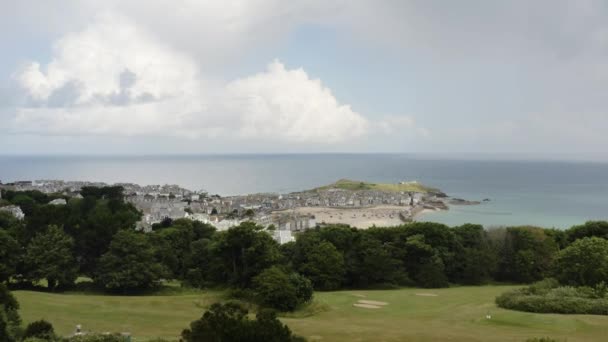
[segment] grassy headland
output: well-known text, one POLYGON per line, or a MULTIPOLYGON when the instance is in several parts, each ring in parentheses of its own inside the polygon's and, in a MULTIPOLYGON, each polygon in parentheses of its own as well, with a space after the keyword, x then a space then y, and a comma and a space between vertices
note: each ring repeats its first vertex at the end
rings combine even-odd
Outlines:
POLYGON ((434 192, 438 192, 439 190, 425 186, 417 182, 404 182, 392 184, 393 183, 374 183, 358 181, 354 180, 342 179, 334 183, 314 189, 315 190, 321 190, 338 189, 354 191, 371 190, 390 192, 418 192, 423 193, 434 192))

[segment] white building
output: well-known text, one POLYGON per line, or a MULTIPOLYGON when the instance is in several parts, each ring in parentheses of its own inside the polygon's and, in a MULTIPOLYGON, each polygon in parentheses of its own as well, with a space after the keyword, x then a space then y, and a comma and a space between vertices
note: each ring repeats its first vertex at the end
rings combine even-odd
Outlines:
POLYGON ((273 238, 280 244, 284 244, 290 242, 294 242, 295 238, 290 230, 275 230, 273 233, 273 238))
POLYGON ((0 207, 0 211, 5 211, 10 213, 16 218, 20 220, 23 220, 25 217, 25 215, 19 206, 11 205, 8 206, 0 207))
POLYGON ((61 198, 57 199, 56 199, 49 202, 48 204, 53 205, 66 205, 67 203, 65 199, 61 198))

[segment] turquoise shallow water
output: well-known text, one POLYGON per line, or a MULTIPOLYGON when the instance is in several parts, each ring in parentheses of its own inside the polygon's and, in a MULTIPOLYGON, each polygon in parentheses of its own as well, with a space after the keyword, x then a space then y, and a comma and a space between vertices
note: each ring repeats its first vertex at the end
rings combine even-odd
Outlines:
POLYGON ((36 156, 0 156, 0 180, 5 182, 17 180, 48 179, 83 180, 113 182, 131 182, 143 184, 178 184, 189 189, 202 189, 223 195, 259 192, 288 192, 312 188, 344 178, 381 182, 396 182, 406 180, 416 180, 441 189, 452 196, 475 200, 490 198, 491 202, 476 206, 452 206, 451 211, 427 214, 420 219, 441 222, 452 225, 470 222, 483 224, 487 226, 528 224, 564 228, 590 220, 608 219, 608 164, 581 162, 446 160, 423 156, 391 154, 315 154, 309 155, 229 155, 207 156, 36 156))

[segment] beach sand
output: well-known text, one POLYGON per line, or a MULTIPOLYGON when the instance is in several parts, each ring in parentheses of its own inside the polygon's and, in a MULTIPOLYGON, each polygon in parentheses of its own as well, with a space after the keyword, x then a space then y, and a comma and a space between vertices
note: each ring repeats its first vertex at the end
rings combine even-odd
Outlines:
MULTIPOLYGON (((386 206, 380 206, 360 208, 339 208, 317 207, 301 207, 285 211, 300 214, 314 215, 318 224, 346 224, 358 228, 364 229, 373 226, 384 227, 397 226, 406 223, 400 218, 399 214, 411 208, 408 207, 398 206, 386 206)), ((430 210, 426 209, 414 209, 414 218, 430 210)))

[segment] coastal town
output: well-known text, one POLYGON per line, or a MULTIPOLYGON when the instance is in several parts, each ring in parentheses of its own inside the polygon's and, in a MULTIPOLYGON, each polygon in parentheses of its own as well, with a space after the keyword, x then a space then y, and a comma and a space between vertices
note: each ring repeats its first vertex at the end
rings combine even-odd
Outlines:
MULTIPOLYGON (((402 182, 395 184, 377 184, 346 180, 341 180, 336 183, 310 190, 285 194, 266 193, 231 196, 210 195, 204 191, 196 191, 185 189, 177 185, 149 185, 143 186, 131 183, 116 183, 111 186, 122 186, 125 201, 134 205, 142 214, 142 219, 136 228, 149 232, 153 226, 166 220, 187 219, 199 221, 213 226, 220 231, 228 229, 245 221, 251 221, 267 229, 280 244, 293 241, 295 232, 329 224, 346 224, 358 228, 367 228, 373 226, 393 226, 413 221, 419 214, 428 211, 448 210, 448 205, 479 204, 461 199, 450 198, 439 190, 426 187, 417 182, 402 182)), ((48 194, 60 194, 64 197, 56 199, 48 204, 65 205, 70 198, 81 198, 80 191, 83 187, 104 187, 110 185, 102 182, 89 182, 50 180, 12 182, 0 185, 0 190, 25 191, 35 190, 48 194)), ((19 206, 0 206, 0 211, 10 211, 16 218, 23 219, 24 215, 19 206)))

